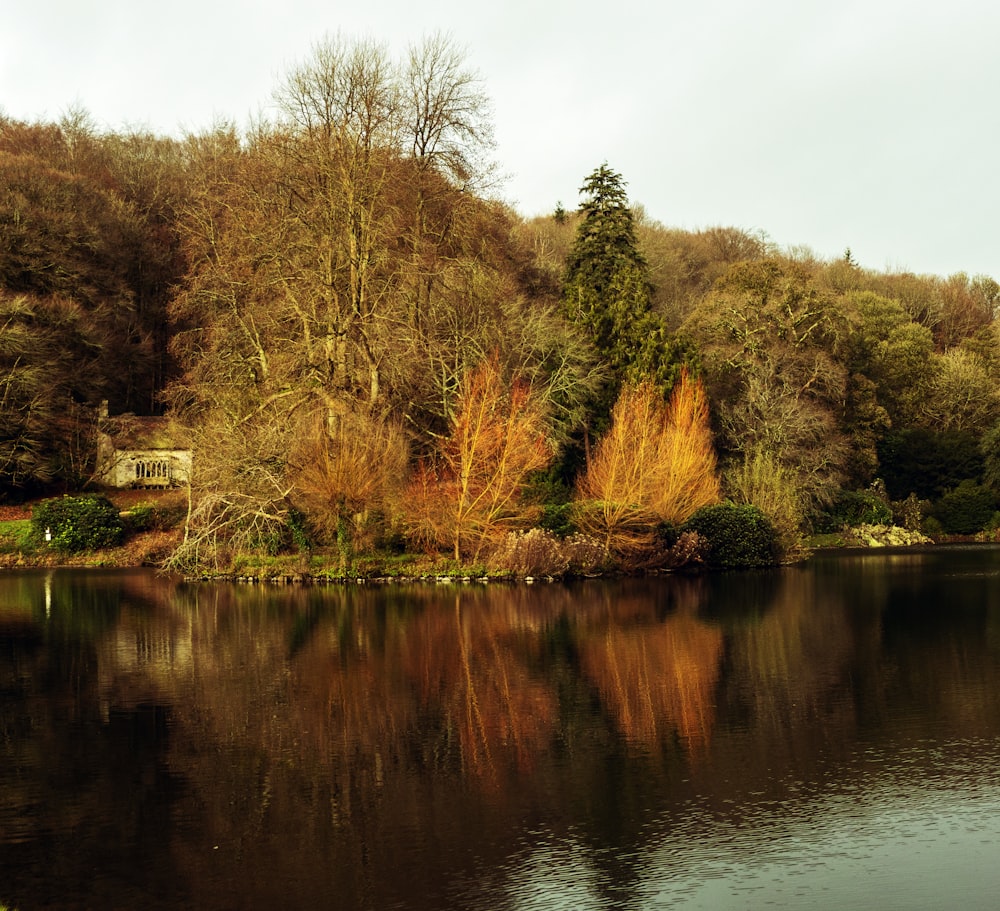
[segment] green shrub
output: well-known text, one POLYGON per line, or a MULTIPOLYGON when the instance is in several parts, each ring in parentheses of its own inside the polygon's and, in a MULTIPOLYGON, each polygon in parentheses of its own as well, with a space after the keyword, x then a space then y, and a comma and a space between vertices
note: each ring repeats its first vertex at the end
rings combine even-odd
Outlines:
POLYGON ((539 527, 560 537, 566 537, 574 533, 576 529, 572 520, 572 505, 568 503, 547 503, 542 505, 542 513, 539 519, 539 527))
POLYGON ((80 497, 65 497, 43 501, 34 507, 31 520, 33 531, 37 541, 47 541, 46 533, 51 534, 47 542, 54 549, 64 552, 76 552, 114 546, 121 542, 124 532, 124 526, 117 509, 107 498, 100 496, 84 496, 80 497))
POLYGON ((709 544, 708 565, 713 568, 732 569, 774 565, 779 560, 777 535, 773 525, 761 509, 749 504, 741 505, 727 501, 700 509, 684 524, 684 530, 697 532, 709 544))
POLYGON ((921 527, 921 531, 925 534, 932 537, 939 537, 945 533, 943 527, 938 519, 933 516, 927 516, 923 521, 921 527))
POLYGON ((997 495, 992 489, 977 484, 973 481, 964 481, 941 497, 932 508, 932 515, 937 518, 946 534, 970 535, 983 530, 990 521, 997 507, 997 495))
POLYGON ((145 503, 139 503, 122 514, 125 534, 129 535, 153 531, 167 531, 178 527, 182 525, 186 516, 187 508, 184 504, 172 504, 168 505, 145 503))
POLYGON ((845 527, 857 527, 863 525, 893 525, 893 513, 891 505, 884 499, 871 490, 843 490, 838 496, 828 511, 829 518, 833 527, 828 530, 835 530, 845 527))

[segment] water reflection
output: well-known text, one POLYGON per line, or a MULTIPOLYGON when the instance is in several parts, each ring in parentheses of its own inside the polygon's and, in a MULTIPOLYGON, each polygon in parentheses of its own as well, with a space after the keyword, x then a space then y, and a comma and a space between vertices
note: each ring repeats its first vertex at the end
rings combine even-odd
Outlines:
POLYGON ((0 900, 22 907, 377 908, 463 908, 806 907, 868 907, 871 897, 857 882, 873 875, 908 908, 976 879, 999 886, 982 848, 1000 835, 1000 549, 828 558, 773 572, 692 578, 605 581, 547 587, 455 586, 314 589, 184 585, 146 573, 25 573, 0 576, 0 879, 0 900), (950 863, 963 879, 943 874, 950 863))

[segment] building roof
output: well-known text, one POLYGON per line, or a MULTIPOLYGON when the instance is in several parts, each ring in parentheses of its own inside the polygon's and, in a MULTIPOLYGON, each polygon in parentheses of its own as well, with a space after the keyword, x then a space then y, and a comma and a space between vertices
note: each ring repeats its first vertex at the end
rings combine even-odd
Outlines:
POLYGON ((123 414, 101 419, 100 431, 109 437, 115 449, 122 450, 174 450, 188 448, 180 441, 176 426, 168 417, 146 416, 137 416, 133 414, 123 414))

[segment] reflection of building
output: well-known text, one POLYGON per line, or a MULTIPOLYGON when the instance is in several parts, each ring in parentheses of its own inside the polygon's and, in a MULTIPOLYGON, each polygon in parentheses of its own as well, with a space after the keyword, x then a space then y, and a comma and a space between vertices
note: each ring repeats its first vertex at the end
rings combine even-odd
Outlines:
POLYGON ((134 628, 119 626, 109 644, 114 656, 112 666, 115 673, 119 674, 143 670, 152 677, 161 676, 168 682, 176 672, 190 667, 193 659, 193 644, 190 632, 171 628, 161 630, 144 627, 134 628))
POLYGON ((105 402, 99 413, 97 440, 97 463, 96 480, 110 487, 166 487, 187 485, 190 481, 192 462, 191 450, 178 447, 172 435, 170 422, 167 418, 126 414, 109 417, 105 402))
POLYGON ((194 646, 190 633, 173 627, 160 627, 124 619, 100 648, 98 670, 101 717, 106 724, 114 713, 128 713, 172 704, 178 678, 189 676, 193 661, 194 646))

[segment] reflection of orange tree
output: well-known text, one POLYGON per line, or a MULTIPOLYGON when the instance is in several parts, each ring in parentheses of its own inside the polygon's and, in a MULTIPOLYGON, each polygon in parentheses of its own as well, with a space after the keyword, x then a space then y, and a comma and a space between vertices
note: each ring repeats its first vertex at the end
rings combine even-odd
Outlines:
MULTIPOLYGON (((554 681, 532 669, 546 647, 543 633, 580 598, 559 585, 542 592, 525 587, 470 586, 444 591, 441 587, 290 589, 206 587, 178 596, 177 609, 189 623, 199 654, 178 684, 196 689, 197 717, 177 718, 196 738, 174 736, 171 762, 193 785, 184 808, 217 845, 236 846, 245 862, 236 897, 262 896, 279 906, 286 888, 297 906, 319 906, 322 894, 337 894, 348 907, 397 905, 402 876, 395 875, 400 853, 412 851, 411 839, 442 841, 442 855, 454 856, 470 836, 483 837, 487 854, 520 819, 524 799, 538 806, 560 806, 567 783, 550 750, 559 722, 554 681), (308 868, 314 872, 302 880, 286 873, 308 868)), ((173 849, 187 869, 201 870, 194 888, 215 889, 216 870, 197 841, 182 841, 173 849)), ((410 870, 406 888, 436 887, 455 874, 452 867, 429 860, 424 870, 410 870)), ((581 754, 580 763, 599 761, 581 754)))
POLYGON ((583 675, 599 692, 610 716, 627 739, 651 745, 676 732, 694 751, 708 744, 714 718, 714 692, 722 646, 720 631, 695 619, 704 580, 673 580, 671 610, 665 622, 656 619, 657 606, 640 583, 623 579, 600 604, 577 589, 552 588, 561 596, 539 599, 533 589, 461 587, 450 606, 441 603, 440 588, 409 592, 400 610, 372 611, 378 593, 330 590, 315 604, 304 589, 282 593, 283 635, 265 634, 261 624, 274 625, 275 614, 263 592, 253 588, 231 605, 201 603, 193 638, 211 646, 200 648, 195 677, 205 709, 214 715, 214 725, 223 741, 255 743, 276 756, 301 756, 330 768, 337 786, 339 813, 349 814, 351 794, 382 788, 392 769, 408 769, 418 743, 422 758, 442 771, 463 771, 495 781, 538 764, 559 735, 557 681, 532 670, 545 664, 545 632, 559 616, 572 615, 583 675), (307 633, 297 637, 295 625, 310 614, 315 618, 307 633), (233 674, 231 668, 252 668, 257 683, 248 689, 244 672, 233 674))
POLYGON ((557 715, 556 695, 542 680, 534 678, 526 667, 519 634, 534 625, 533 617, 522 617, 513 599, 496 605, 474 602, 457 592, 453 611, 434 610, 423 613, 406 636, 404 661, 407 672, 418 688, 423 709, 440 712, 442 736, 457 739, 457 743, 447 745, 458 748, 463 768, 469 771, 496 773, 499 758, 511 754, 520 768, 528 765, 547 747, 557 715))
POLYGON ((446 766, 456 761, 464 771, 495 776, 507 762, 523 770, 547 749, 557 717, 556 697, 550 686, 527 668, 542 623, 551 612, 538 616, 538 601, 520 591, 471 589, 456 592, 453 609, 446 608, 433 591, 409 597, 410 608, 378 632, 372 622, 375 612, 345 603, 335 622, 321 621, 289 667, 288 692, 296 695, 289 700, 285 736, 314 742, 336 771, 344 801, 354 785, 381 787, 387 770, 408 765, 407 751, 418 733, 425 759, 446 766), (427 597, 430 603, 418 609, 416 603, 427 597))
POLYGON ((661 743, 670 730, 676 730, 692 754, 704 751, 710 740, 715 710, 714 696, 723 644, 721 630, 697 620, 689 611, 673 614, 660 623, 649 620, 623 624, 614 619, 602 629, 595 629, 580 642, 581 662, 584 672, 597 686, 604 702, 623 735, 629 740, 651 747, 661 743))

